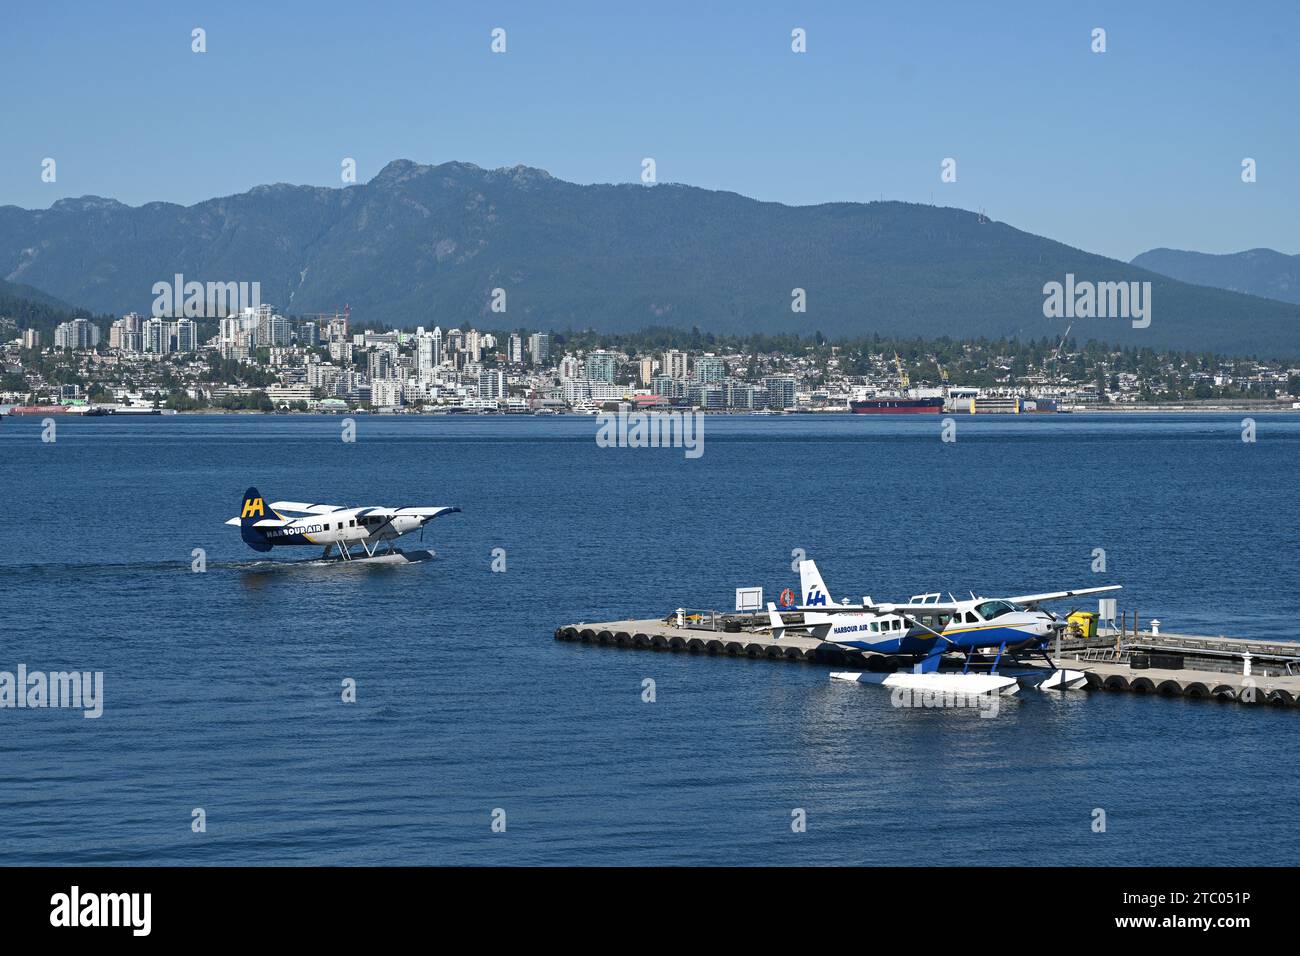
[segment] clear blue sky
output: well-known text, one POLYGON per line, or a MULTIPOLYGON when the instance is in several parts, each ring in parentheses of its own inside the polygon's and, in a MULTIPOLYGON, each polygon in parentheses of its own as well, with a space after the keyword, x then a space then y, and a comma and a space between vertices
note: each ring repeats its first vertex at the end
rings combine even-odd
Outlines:
POLYGON ((638 181, 642 157, 655 157, 660 179, 795 204, 886 198, 986 209, 995 219, 1093 251, 1126 259, 1154 245, 1223 253, 1260 246, 1300 253, 1299 3, 875 2, 762 3, 650 2, 393 3, 95 2, 14 5, 0 39, 4 147, 0 151, 0 203, 40 209, 65 196, 102 195, 135 205, 158 199, 188 204, 274 181, 338 186, 341 158, 354 156, 363 182, 393 158, 537 166, 576 183, 638 181), (1258 183, 1240 182, 1242 157, 1258 160, 1258 183), (489 32, 506 28, 508 53, 492 55, 489 32), (957 183, 939 182, 940 161, 957 158, 957 183), (793 27, 807 29, 808 53, 789 51, 793 27), (208 53, 191 53, 190 30, 206 28, 208 53), (1090 52, 1092 28, 1107 29, 1107 53, 1090 52), (44 157, 57 159, 57 183, 39 179, 44 157))

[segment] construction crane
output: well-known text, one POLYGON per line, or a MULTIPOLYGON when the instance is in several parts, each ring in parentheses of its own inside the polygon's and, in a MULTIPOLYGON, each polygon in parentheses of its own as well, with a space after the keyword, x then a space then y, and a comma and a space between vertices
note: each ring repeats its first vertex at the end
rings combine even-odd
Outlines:
POLYGON ((901 389, 906 390, 910 387, 910 381, 902 362, 897 352, 895 352, 894 359, 899 377, 901 389))
POLYGON ((1058 362, 1059 356, 1068 335, 1072 327, 1071 323, 1067 328, 1049 359, 1051 365, 1053 382, 1059 381, 1058 366, 1058 362))

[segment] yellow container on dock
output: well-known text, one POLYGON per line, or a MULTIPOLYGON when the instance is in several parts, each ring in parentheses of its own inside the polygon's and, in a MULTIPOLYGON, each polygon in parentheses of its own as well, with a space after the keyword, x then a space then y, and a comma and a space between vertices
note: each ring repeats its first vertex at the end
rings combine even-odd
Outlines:
POLYGON ((1085 639, 1090 639, 1095 637, 1097 633, 1098 614, 1094 612, 1080 611, 1075 611, 1068 616, 1068 621, 1080 634, 1085 639))

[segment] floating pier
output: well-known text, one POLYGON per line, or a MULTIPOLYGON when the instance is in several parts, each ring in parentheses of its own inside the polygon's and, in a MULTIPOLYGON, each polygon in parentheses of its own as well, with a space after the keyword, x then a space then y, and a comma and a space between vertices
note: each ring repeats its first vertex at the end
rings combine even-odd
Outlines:
MULTIPOLYGON (((1286 707, 1300 707, 1300 643, 1145 632, 1099 635, 1086 640, 1066 638, 1053 656, 1058 665, 1086 673, 1088 690, 1123 691, 1161 696, 1197 698, 1286 707)), ((767 622, 763 616, 739 612, 687 611, 660 619, 634 619, 563 626, 553 631, 556 640, 629 648, 794 662, 878 672, 898 670, 907 666, 909 658, 853 650, 803 634, 786 632, 779 639, 757 629, 767 622)))

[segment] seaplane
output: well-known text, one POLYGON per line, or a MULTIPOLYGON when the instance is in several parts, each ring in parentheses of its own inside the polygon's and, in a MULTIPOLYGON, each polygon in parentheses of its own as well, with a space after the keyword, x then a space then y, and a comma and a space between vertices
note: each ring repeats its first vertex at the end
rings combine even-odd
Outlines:
POLYGON ((266 552, 281 546, 323 546, 322 560, 328 560, 337 548, 336 560, 347 562, 408 563, 433 558, 431 550, 405 551, 394 547, 393 542, 398 538, 419 530, 422 540, 424 526, 440 515, 461 512, 459 507, 347 507, 335 505, 284 501, 267 502, 254 486, 244 493, 240 515, 224 523, 240 528, 241 538, 255 551, 266 552))
POLYGON ((802 613, 802 621, 788 625, 774 602, 768 602, 769 625, 762 627, 777 639, 792 630, 850 649, 912 660, 911 670, 890 672, 833 672, 830 679, 952 693, 1009 695, 1028 685, 1044 690, 1080 689, 1087 681, 1084 672, 1059 668, 1050 657, 1048 645, 1070 626, 1068 620, 1040 607, 1045 603, 1117 590, 1121 584, 1005 597, 976 597, 942 600, 939 592, 915 595, 904 603, 882 603, 865 596, 860 603, 833 602, 814 561, 805 559, 799 564, 802 602, 797 604, 787 590, 783 610, 802 613), (946 655, 956 652, 965 657, 960 671, 939 671, 946 655), (1042 656, 1047 668, 1025 664, 1023 657, 1042 656))

